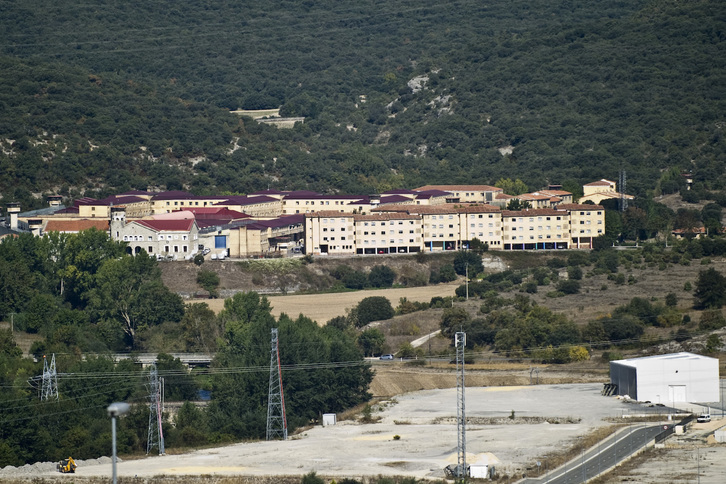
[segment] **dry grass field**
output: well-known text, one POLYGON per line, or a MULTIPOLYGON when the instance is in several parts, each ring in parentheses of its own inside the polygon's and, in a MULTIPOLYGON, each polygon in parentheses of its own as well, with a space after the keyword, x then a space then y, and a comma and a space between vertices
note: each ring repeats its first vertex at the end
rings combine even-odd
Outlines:
MULTIPOLYGON (((299 295, 273 295, 267 296, 272 306, 272 314, 276 317, 283 313, 294 318, 302 314, 322 324, 337 316, 343 316, 364 298, 374 296, 382 296, 388 298, 394 307, 398 304, 399 299, 404 297, 411 301, 422 302, 428 302, 434 297, 452 297, 458 284, 441 284, 437 285, 405 288, 365 290, 350 292, 299 295)), ((205 302, 217 313, 223 309, 224 299, 205 299, 203 300, 192 300, 188 302, 205 302)))

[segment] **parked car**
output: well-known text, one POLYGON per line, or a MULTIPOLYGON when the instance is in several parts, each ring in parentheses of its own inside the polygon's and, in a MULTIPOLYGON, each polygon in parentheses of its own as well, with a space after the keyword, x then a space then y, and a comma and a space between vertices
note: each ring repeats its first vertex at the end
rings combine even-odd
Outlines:
POLYGON ((204 254, 205 256, 211 252, 211 249, 209 248, 204 248, 202 252, 203 256, 204 254))
POLYGON ((393 360, 394 358, 395 357, 391 354, 383 354, 385 355, 381 355, 379 359, 382 360, 393 360))
POLYGON ((702 414, 697 417, 697 422, 702 423, 706 423, 711 421, 711 417, 710 414, 702 414))

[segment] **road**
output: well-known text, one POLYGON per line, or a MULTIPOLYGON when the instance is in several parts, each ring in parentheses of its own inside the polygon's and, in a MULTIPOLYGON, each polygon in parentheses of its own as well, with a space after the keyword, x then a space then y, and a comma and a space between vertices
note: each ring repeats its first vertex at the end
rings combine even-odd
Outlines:
POLYGON ((518 484, 579 484, 584 483, 633 455, 642 449, 660 433, 667 429, 669 425, 646 426, 642 425, 633 425, 628 428, 618 432, 601 443, 596 447, 587 450, 578 458, 574 459, 557 469, 540 478, 529 478, 521 480, 518 484))

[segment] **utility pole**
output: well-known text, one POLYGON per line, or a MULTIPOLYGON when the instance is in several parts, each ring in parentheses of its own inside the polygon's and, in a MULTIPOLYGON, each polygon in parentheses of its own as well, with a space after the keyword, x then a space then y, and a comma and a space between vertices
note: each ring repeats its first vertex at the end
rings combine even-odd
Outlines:
POLYGON ((287 429, 285 409, 281 372, 278 339, 278 328, 271 328, 271 346, 270 369, 267 422, 266 440, 272 440, 276 438, 282 438, 282 440, 287 440, 287 429))
POLYGON ((149 398, 150 406, 147 445, 147 455, 150 453, 152 448, 157 446, 159 451, 159 455, 165 455, 164 439, 163 435, 162 420, 163 406, 161 384, 158 375, 156 363, 152 363, 150 367, 149 380, 149 398))
POLYGON ((50 365, 49 365, 46 357, 44 354, 44 366, 42 378, 41 396, 40 397, 41 400, 47 400, 53 397, 57 400, 59 399, 57 384, 57 376, 55 359, 55 355, 53 353, 50 365))
POLYGON ((458 451, 457 462, 457 477, 460 481, 465 482, 468 476, 468 472, 466 462, 466 430, 465 395, 465 359, 464 354, 466 342, 466 336, 465 332, 457 332, 455 336, 457 375, 457 447, 458 451))

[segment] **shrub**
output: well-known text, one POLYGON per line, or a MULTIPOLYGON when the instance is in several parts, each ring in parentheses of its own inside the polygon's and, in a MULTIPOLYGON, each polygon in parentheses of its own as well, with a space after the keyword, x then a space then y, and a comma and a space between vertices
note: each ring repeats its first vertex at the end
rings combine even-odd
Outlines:
POLYGON ((373 267, 368 275, 368 281, 370 286, 378 288, 391 287, 395 279, 396 275, 395 271, 387 266, 379 265, 373 267))
POLYGON ((722 314, 720 310, 706 310, 701 315, 701 319, 699 323, 699 329, 705 331, 709 331, 719 329, 726 326, 726 320, 722 314))
POLYGON ((325 484, 325 481, 321 478, 317 476, 315 471, 311 471, 311 472, 307 474, 302 477, 301 484, 325 484))
POLYGON ((581 268, 578 266, 571 266, 569 267, 568 268, 568 278, 572 280, 581 280, 583 276, 583 272, 581 268))
POLYGON ((561 280, 557 285, 557 290, 565 294, 575 294, 579 293, 580 289, 580 285, 579 281, 575 280, 561 280))
POLYGON ((365 288, 368 283, 368 278, 364 272, 358 271, 351 271, 351 272, 343 276, 342 281, 345 287, 349 289, 361 289, 365 288))
POLYGON ((218 297, 217 289, 220 283, 219 275, 214 272, 206 270, 200 270, 197 275, 197 282, 204 290, 208 291, 211 297, 218 297))
POLYGON ((605 351, 602 355, 602 359, 607 362, 612 361, 620 360, 623 359, 623 355, 621 352, 617 351, 605 351))
POLYGON ((691 338, 691 334, 690 333, 687 329, 683 328, 679 328, 676 332, 674 336, 674 340, 677 342, 682 342, 687 340, 691 338))

